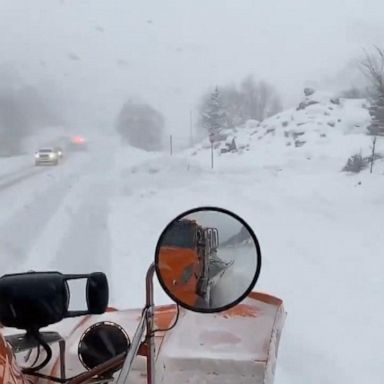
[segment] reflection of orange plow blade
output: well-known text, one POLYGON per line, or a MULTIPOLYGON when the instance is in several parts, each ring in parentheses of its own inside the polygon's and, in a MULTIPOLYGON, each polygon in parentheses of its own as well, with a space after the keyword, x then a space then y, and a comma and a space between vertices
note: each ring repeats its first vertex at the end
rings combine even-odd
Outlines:
MULTIPOLYGON (((157 383, 168 384, 189 382, 194 383, 236 383, 269 384, 273 382, 280 336, 284 324, 285 314, 282 301, 275 297, 264 294, 252 292, 242 303, 227 311, 215 314, 199 314, 181 309, 177 325, 166 333, 156 332, 156 369, 157 383)), ((52 326, 53 330, 58 330, 67 339, 67 354, 66 359, 68 374, 73 375, 84 370, 77 358, 77 345, 82 334, 91 324, 104 320, 114 321, 124 327, 131 339, 139 322, 141 309, 135 310, 113 311, 101 315, 87 316, 81 319, 73 319, 70 323, 77 326, 68 328, 68 322, 52 326)), ((176 314, 176 305, 155 307, 156 328, 164 329, 172 325, 176 314)), ((145 357, 137 356, 129 383, 146 383, 145 357)), ((53 359, 52 364, 44 372, 59 375, 59 364, 57 359, 53 359)), ((53 353, 58 352, 58 347, 53 345, 53 353)))
POLYGON ((221 269, 217 271, 217 273, 211 276, 210 275, 207 291, 207 296, 210 300, 210 293, 211 289, 213 289, 223 276, 230 268, 234 263, 234 261, 229 261, 231 262, 224 263, 222 264, 221 269))

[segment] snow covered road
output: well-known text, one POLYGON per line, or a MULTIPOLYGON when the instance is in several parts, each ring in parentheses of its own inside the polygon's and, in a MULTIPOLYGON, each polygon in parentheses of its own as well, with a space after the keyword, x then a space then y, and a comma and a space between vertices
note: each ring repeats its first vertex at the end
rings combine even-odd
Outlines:
MULTIPOLYGON (((232 210, 246 220, 255 231, 260 243, 263 260, 261 274, 256 289, 281 297, 286 305, 288 316, 281 340, 276 380, 278 384, 308 383, 315 384, 340 383, 359 384, 364 381, 374 384, 382 383, 381 347, 384 343, 384 322, 380 305, 384 291, 382 246, 383 180, 367 173, 350 177, 325 167, 322 172, 311 174, 307 164, 304 170, 287 167, 279 171, 277 167, 266 168, 253 165, 248 169, 235 161, 224 161, 213 170, 200 159, 143 152, 132 148, 111 150, 107 147, 102 151, 74 155, 58 167, 48 167, 25 179, 0 189, 0 251, 3 273, 28 270, 55 269, 76 273, 104 270, 110 279, 112 304, 123 308, 142 307, 145 297, 144 282, 146 270, 153 260, 157 239, 168 222, 183 211, 201 205, 219 206, 232 210)), ((155 299, 158 304, 171 302, 155 283, 155 299)))
MULTIPOLYGON (((80 249, 76 250, 65 248, 62 242, 62 238, 69 230, 81 234, 83 223, 79 218, 83 218, 90 214, 85 203, 98 187, 92 176, 102 174, 100 164, 95 161, 97 157, 93 155, 76 154, 65 160, 58 167, 43 167, 26 169, 15 175, 11 182, 2 183, 0 178, 0 203, 2 215, 0 223, 0 247, 2 260, 5 267, 5 273, 17 270, 57 268, 74 271, 78 271, 80 266, 73 264, 74 260, 79 260, 92 269, 92 263, 82 261, 92 259, 77 240, 67 241, 80 249), (70 216, 73 211, 76 217, 70 216), (78 258, 82 251, 82 257, 78 258), (54 262, 59 259, 60 263, 54 262)), ((83 243, 93 244, 89 239, 84 237, 83 243)), ((105 218, 106 212, 105 208, 103 212, 105 218)), ((101 222, 98 216, 96 222, 101 222)), ((108 265, 109 259, 104 266, 108 265)))
POLYGON ((45 171, 44 169, 40 168, 25 167, 18 171, 12 172, 6 175, 1 176, 0 179, 0 191, 8 188, 23 181, 35 176, 36 175, 45 171))

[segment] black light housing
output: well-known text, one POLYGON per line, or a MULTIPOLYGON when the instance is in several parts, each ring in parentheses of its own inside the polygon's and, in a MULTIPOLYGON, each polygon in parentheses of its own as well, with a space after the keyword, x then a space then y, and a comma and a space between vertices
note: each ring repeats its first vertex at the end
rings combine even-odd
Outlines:
POLYGON ((97 366, 122 353, 127 353, 131 344, 129 337, 122 327, 115 323, 107 321, 102 321, 92 325, 82 334, 78 347, 78 355, 81 362, 85 368, 89 370, 97 366))
POLYGON ((57 272, 45 273, 30 272, 25 274, 16 274, 6 275, 0 278, 0 322, 5 326, 29 330, 37 330, 42 327, 55 323, 63 319, 66 315, 69 303, 69 290, 67 282, 64 280, 63 275, 57 272))
POLYGON ((58 322, 67 317, 72 317, 90 314, 98 314, 102 313, 106 310, 108 303, 108 284, 107 279, 104 273, 100 272, 90 274, 72 275, 67 275, 56 272, 27 272, 29 273, 11 274, 5 275, 0 278, 0 321, 4 326, 22 329, 33 332, 37 331, 41 328, 58 322), (86 291, 88 310, 80 311, 69 311, 70 292, 67 280, 87 278, 87 286, 86 291))

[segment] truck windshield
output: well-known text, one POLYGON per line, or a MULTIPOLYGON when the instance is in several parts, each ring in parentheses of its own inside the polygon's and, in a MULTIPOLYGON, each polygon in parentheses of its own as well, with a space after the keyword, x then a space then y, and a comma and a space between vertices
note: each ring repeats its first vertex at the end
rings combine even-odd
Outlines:
POLYGON ((195 224, 188 221, 178 221, 173 224, 167 231, 164 236, 162 243, 162 246, 169 246, 185 248, 194 248, 195 244, 195 224))

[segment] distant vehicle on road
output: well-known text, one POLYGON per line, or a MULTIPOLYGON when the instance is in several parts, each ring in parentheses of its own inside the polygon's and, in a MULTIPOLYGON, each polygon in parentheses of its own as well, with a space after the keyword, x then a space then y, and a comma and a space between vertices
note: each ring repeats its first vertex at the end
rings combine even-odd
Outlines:
POLYGON ((58 165, 59 161, 59 156, 57 152, 56 152, 54 148, 42 148, 44 149, 39 149, 35 154, 35 165, 58 165))
POLYGON ((87 142, 84 138, 83 136, 77 135, 75 136, 73 136, 70 140, 68 148, 71 150, 78 151, 82 151, 87 150, 87 142))

